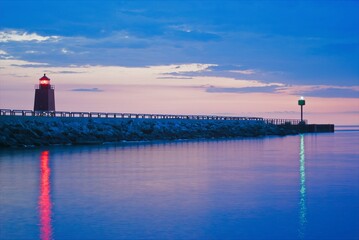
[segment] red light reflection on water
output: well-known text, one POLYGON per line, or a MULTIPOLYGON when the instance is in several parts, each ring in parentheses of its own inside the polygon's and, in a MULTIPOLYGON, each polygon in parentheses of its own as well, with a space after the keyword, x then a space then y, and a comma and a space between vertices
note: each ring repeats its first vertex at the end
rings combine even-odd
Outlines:
POLYGON ((42 151, 40 158, 40 193, 39 200, 38 205, 39 203, 40 226, 40 240, 50 240, 52 236, 51 215, 51 210, 50 187, 50 178, 49 155, 49 151, 42 151))

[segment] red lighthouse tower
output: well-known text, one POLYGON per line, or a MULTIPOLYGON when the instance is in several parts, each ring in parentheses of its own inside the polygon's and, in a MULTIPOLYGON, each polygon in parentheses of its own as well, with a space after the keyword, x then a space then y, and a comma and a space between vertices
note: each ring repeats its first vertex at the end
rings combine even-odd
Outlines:
POLYGON ((35 91, 34 111, 55 111, 54 87, 50 83, 50 79, 44 73, 44 76, 39 79, 39 84, 35 91))

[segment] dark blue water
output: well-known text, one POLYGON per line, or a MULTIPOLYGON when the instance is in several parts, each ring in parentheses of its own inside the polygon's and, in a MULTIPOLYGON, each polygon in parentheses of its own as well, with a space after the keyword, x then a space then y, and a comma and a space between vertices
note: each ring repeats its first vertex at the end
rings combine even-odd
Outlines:
POLYGON ((100 146, 54 147, 43 149, 19 150, 0 150, 0 239, 186 239, 359 239, 359 132, 344 132, 250 139, 128 144, 100 146))

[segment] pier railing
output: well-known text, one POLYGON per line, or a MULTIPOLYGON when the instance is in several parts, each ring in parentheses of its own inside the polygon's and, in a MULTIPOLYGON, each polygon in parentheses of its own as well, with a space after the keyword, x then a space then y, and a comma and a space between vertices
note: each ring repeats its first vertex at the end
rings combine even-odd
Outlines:
MULTIPOLYGON (((42 111, 22 110, 0 109, 0 116, 32 116, 55 117, 95 118, 108 118, 131 119, 178 119, 201 120, 215 120, 246 121, 262 121, 268 124, 281 125, 297 125, 301 123, 301 119, 278 119, 255 117, 249 117, 227 116, 205 115, 183 115, 161 114, 146 114, 124 113, 114 113, 92 112, 78 112, 56 111, 42 111)), ((306 119, 304 122, 307 123, 306 119)))

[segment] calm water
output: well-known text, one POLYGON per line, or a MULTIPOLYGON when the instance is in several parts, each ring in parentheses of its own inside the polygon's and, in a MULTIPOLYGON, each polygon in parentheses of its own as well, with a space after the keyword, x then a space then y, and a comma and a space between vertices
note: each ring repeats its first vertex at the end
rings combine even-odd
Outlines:
POLYGON ((359 132, 346 131, 327 134, 312 134, 282 137, 211 141, 197 141, 97 146, 55 147, 40 149, 0 151, 0 239, 185 239, 359 239, 359 132))

